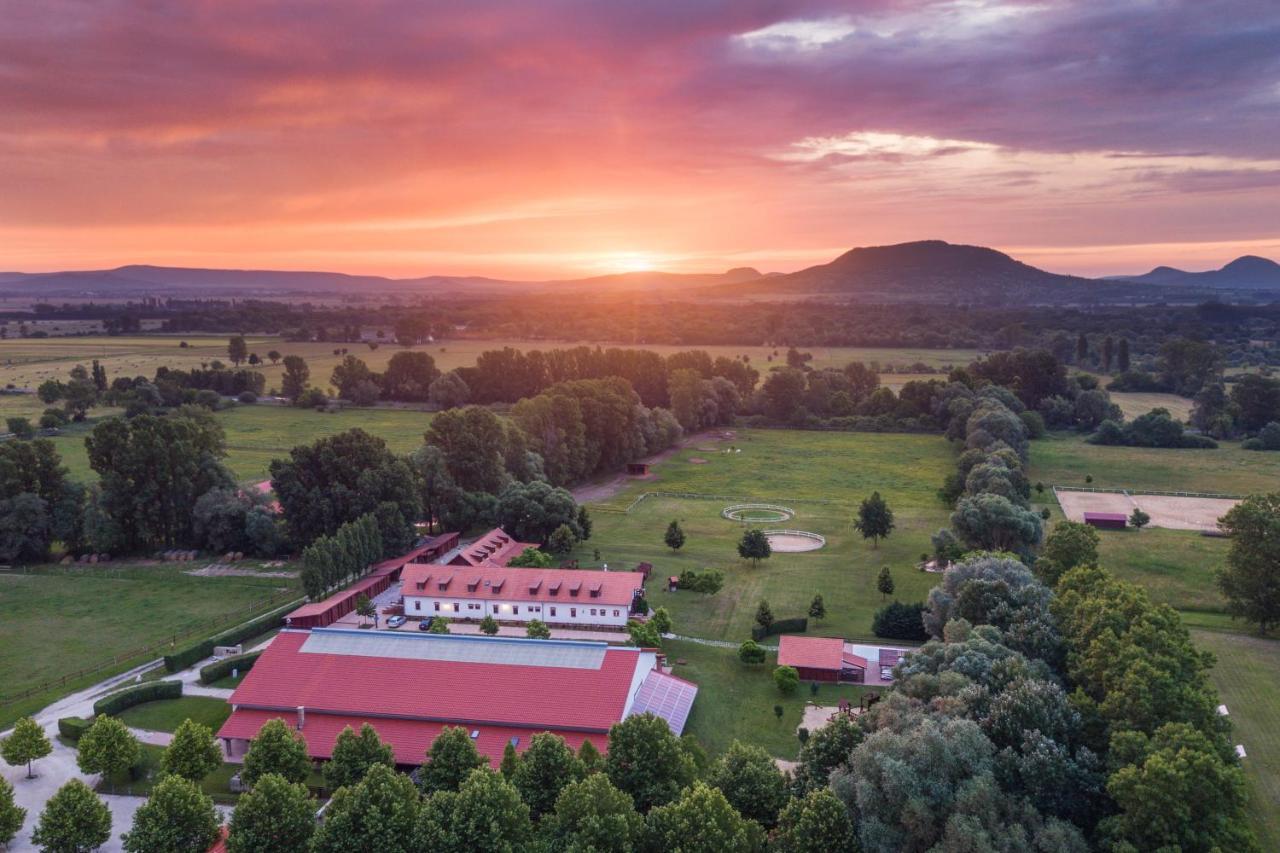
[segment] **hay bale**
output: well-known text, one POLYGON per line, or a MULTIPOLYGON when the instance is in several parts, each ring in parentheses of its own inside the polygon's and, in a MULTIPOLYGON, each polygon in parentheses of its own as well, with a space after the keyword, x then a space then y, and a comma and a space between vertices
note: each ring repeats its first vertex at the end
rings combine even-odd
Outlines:
POLYGON ((60 562, 61 565, 69 565, 74 564, 75 558, 70 555, 65 555, 60 562))
POLYGON ((98 554, 90 554, 87 561, 91 564, 98 564, 98 554))
POLYGON ((110 554, 106 553, 101 553, 99 557, 100 562, 110 562, 112 558, 110 554))

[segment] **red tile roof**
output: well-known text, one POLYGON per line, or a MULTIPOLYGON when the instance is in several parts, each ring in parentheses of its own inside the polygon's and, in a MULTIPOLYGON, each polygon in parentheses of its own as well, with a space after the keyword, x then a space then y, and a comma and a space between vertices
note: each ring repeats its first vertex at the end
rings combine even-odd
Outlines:
MULTIPOLYGON (((311 758, 330 759, 338 735, 347 725, 357 732, 366 721, 374 727, 383 741, 392 745, 396 763, 407 765, 419 765, 446 723, 430 721, 394 719, 353 715, 337 715, 320 713, 307 709, 302 733, 311 758)), ((467 730, 480 732, 474 742, 479 752, 488 757, 493 767, 498 768, 506 744, 515 736, 517 752, 524 752, 533 735, 548 729, 487 725, 470 725, 467 730)), ((242 709, 234 712, 219 731, 219 737, 252 739, 266 722, 272 719, 282 719, 292 727, 296 726, 296 713, 242 709)), ((591 740, 600 752, 607 752, 607 734, 568 730, 556 730, 576 752, 584 740, 591 740)))
POLYGON ((778 665, 812 669, 840 670, 844 657, 844 641, 839 638, 825 638, 782 635, 779 642, 778 665))
POLYGON ((405 566, 401 579, 401 595, 408 597, 442 597, 462 599, 506 601, 525 601, 630 607, 636 591, 644 587, 644 574, 637 572, 620 572, 591 570, 515 568, 473 568, 437 565, 410 564, 405 566), (448 582, 448 588, 441 591, 439 584, 448 582))
POLYGON ((456 532, 451 532, 432 537, 421 545, 401 555, 375 564, 372 568, 376 571, 399 568, 425 555, 432 557, 438 556, 453 547, 457 543, 459 536, 456 532))
POLYGON ((495 528, 469 545, 463 547, 456 556, 448 562, 452 565, 482 567, 503 567, 527 548, 539 548, 538 543, 517 542, 501 528, 495 528))
POLYGON ((311 632, 284 630, 274 639, 230 699, 234 707, 295 714, 297 705, 313 712, 355 716, 394 717, 424 721, 545 729, 604 732, 622 717, 638 666, 650 659, 633 648, 583 643, 328 629, 311 632), (355 653, 303 651, 303 645, 313 636, 337 643, 350 643, 355 653), (412 656, 433 649, 460 650, 466 659, 424 659, 412 656), (544 655, 564 665, 544 666, 500 661, 544 655), (409 656, 376 653, 378 648, 407 652, 409 656), (397 645, 437 643, 434 647, 397 645))
POLYGON ((844 652, 842 662, 847 665, 851 665, 859 667, 865 670, 868 666, 868 662, 866 658, 850 652, 844 652))
POLYGON ((330 610, 362 594, 377 594, 369 591, 387 582, 382 574, 374 574, 360 580, 345 589, 335 593, 322 601, 307 603, 287 615, 287 619, 315 616, 326 613, 330 610))

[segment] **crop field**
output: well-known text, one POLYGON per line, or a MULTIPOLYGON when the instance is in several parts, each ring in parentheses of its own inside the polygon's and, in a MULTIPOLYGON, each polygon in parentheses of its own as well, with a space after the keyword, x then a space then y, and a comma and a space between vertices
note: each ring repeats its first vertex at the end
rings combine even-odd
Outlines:
POLYGON ((1032 482, 1080 487, 1119 488, 1135 491, 1179 491, 1245 495, 1276 490, 1280 485, 1280 454, 1241 450, 1238 442, 1222 442, 1218 449, 1171 449, 1101 446, 1088 444, 1080 435, 1060 433, 1032 442, 1029 475, 1032 482))
POLYGON ((1194 404, 1192 399, 1169 393, 1135 392, 1110 392, 1111 400, 1119 406, 1126 420, 1130 420, 1147 413, 1156 408, 1164 408, 1176 419, 1187 422, 1194 404))
POLYGON ((829 615, 825 622, 811 624, 810 633, 870 639, 872 615, 884 603, 876 588, 876 575, 888 564, 897 584, 896 597, 904 601, 920 600, 937 578, 915 568, 921 554, 931 550, 929 537, 946 523, 948 512, 934 494, 946 469, 955 463, 951 448, 940 436, 893 435, 750 430, 712 451, 686 448, 656 468, 656 479, 635 483, 607 503, 604 509, 625 507, 646 491, 693 493, 786 504, 797 512, 783 527, 821 533, 828 541, 823 549, 802 553, 776 553, 756 567, 739 559, 735 547, 745 525, 721 517, 721 510, 734 500, 662 496, 646 498, 627 513, 596 510, 594 536, 573 554, 585 564, 592 564, 597 548, 603 562, 629 565, 648 560, 655 566, 649 597, 652 606, 665 606, 673 614, 677 634, 740 642, 748 637, 758 601, 767 599, 776 617, 804 616, 815 592, 823 595, 829 615), (895 513, 897 530, 876 549, 850 526, 859 502, 878 489, 895 513), (684 591, 666 593, 664 579, 687 568, 721 568, 727 576, 723 590, 710 596, 684 591), (663 546, 663 533, 670 520, 678 518, 686 534, 686 545, 676 553, 663 546), (740 453, 722 452, 731 444, 742 449, 740 453), (691 463, 690 458, 706 458, 706 464, 691 463))
MULTIPOLYGON (((184 573, 200 564, 159 564, 147 562, 131 564, 115 563, 90 567, 52 567, 25 573, 16 570, 0 574, 0 701, 36 685, 122 656, 120 669, 133 662, 133 652, 197 630, 214 631, 251 618, 255 606, 297 588, 297 580, 277 577, 196 577, 184 573)), ((0 707, 0 730, 22 714, 40 707, 60 693, 0 707)), ((89 676, 90 684, 110 674, 108 670, 89 676)), ((146 659, 159 657, 162 652, 151 652, 146 659)))
POLYGON ((1238 634, 1196 630, 1193 637, 1200 647, 1214 653, 1217 659, 1211 677, 1229 711, 1229 718, 1233 725, 1233 742, 1244 746, 1247 756, 1242 762, 1250 794, 1249 810, 1263 850, 1280 850, 1280 723, 1277 719, 1277 710, 1280 706, 1280 641, 1238 634))

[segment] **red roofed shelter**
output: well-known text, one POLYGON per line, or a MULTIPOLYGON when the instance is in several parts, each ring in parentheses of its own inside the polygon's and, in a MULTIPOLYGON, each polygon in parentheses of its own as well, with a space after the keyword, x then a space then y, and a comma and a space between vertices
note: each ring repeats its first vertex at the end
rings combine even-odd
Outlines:
POLYGON ((778 665, 795 667, 801 679, 809 681, 864 683, 869 662, 865 658, 846 650, 844 640, 839 638, 825 638, 782 635, 779 642, 778 665))

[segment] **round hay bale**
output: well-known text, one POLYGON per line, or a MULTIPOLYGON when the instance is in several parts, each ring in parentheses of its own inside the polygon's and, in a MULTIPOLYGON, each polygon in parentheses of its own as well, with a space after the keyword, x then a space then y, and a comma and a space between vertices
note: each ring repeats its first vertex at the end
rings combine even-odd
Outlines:
POLYGON ((96 564, 99 562, 97 554, 90 554, 88 561, 90 564, 96 564))

